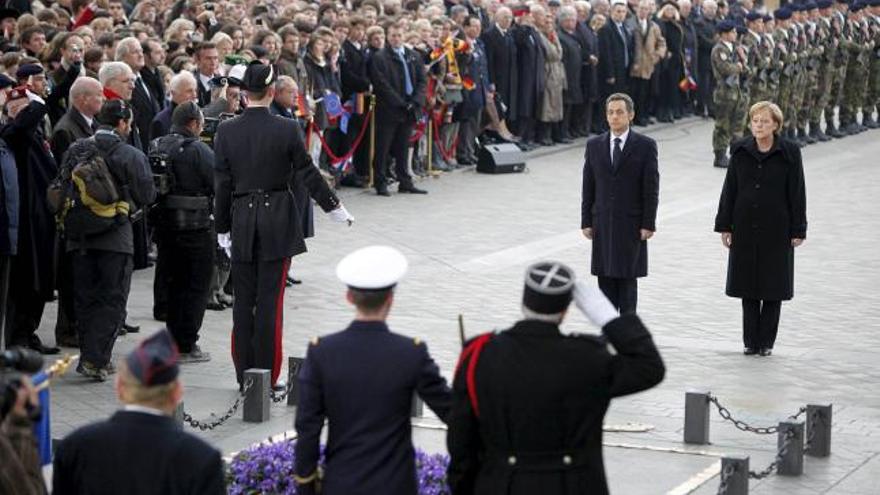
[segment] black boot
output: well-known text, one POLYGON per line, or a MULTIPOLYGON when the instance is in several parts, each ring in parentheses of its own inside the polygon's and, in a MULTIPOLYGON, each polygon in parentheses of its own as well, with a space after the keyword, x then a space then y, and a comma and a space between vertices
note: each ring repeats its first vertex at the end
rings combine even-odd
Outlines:
POLYGON ((864 117, 863 120, 862 124, 866 127, 870 129, 875 129, 879 127, 880 127, 880 122, 876 119, 870 116, 866 117, 864 117))
POLYGON ((831 126, 829 126, 830 132, 829 130, 829 135, 833 138, 839 139, 844 137, 847 135, 841 131, 839 127, 831 126))
POLYGON ((802 128, 798 130, 798 136, 801 141, 808 145, 814 144, 818 141, 807 134, 804 128, 802 128))
POLYGON ((721 168, 727 168, 728 162, 726 155, 726 150, 717 150, 713 153, 715 154, 715 159, 712 167, 721 168))
POLYGON ((832 139, 824 133, 821 129, 819 123, 814 123, 816 124, 811 123, 810 126, 811 131, 810 132, 810 136, 814 139, 820 142, 826 142, 832 139))

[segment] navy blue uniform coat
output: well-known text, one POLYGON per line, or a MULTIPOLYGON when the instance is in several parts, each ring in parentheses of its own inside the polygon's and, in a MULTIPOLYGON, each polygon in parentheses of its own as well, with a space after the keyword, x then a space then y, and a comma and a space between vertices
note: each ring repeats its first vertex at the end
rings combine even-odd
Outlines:
POLYGON ((630 130, 616 173, 611 170, 610 136, 608 132, 589 140, 586 146, 582 188, 582 217, 581 228, 593 228, 591 271, 593 275, 612 278, 636 278, 647 276, 647 241, 641 241, 640 229, 655 231, 659 192, 659 180, 657 146, 653 139, 630 130))
POLYGON ((318 462, 320 433, 325 419, 329 420, 326 454, 326 465, 323 495, 414 495, 418 492, 411 432, 410 416, 413 394, 417 393, 440 418, 445 420, 451 403, 451 392, 424 344, 420 341, 390 332, 385 323, 355 321, 344 331, 320 338, 309 346, 305 362, 299 375, 296 458, 296 474, 305 477, 314 472, 318 462))
POLYGON ((493 336, 482 350, 474 371, 479 418, 475 413, 468 395, 465 376, 471 357, 459 364, 453 387, 453 406, 449 422, 448 447, 451 457, 448 478, 453 495, 601 495, 607 493, 602 452, 603 419, 611 399, 652 387, 664 378, 665 367, 648 331, 636 315, 625 315, 608 323, 603 329, 604 338, 589 336, 563 336, 556 324, 531 320, 520 321, 512 328, 493 336), (606 338, 617 351, 612 355, 606 347, 606 338), (508 462, 511 456, 517 458, 513 466, 508 462))
POLYGON ((180 495, 225 495, 223 464, 220 453, 204 441, 180 429, 170 417, 131 411, 119 411, 108 420, 83 427, 72 433, 61 442, 55 454, 53 477, 53 493, 57 495, 75 494, 180 495))

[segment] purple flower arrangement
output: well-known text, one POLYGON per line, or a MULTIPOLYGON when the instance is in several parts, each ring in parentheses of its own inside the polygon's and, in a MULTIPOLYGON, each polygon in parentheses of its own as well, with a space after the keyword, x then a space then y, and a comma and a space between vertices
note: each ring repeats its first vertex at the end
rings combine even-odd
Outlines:
MULTIPOLYGON (((259 493, 267 493, 283 495, 293 495, 297 493, 293 479, 295 454, 294 452, 295 440, 261 444, 238 453, 232 460, 227 469, 227 486, 229 495, 249 495, 259 493)), ((449 461, 448 456, 443 454, 429 454, 416 448, 415 457, 419 495, 450 495, 450 490, 446 482, 446 471, 449 461)), ((323 464, 323 446, 320 464, 323 464)))

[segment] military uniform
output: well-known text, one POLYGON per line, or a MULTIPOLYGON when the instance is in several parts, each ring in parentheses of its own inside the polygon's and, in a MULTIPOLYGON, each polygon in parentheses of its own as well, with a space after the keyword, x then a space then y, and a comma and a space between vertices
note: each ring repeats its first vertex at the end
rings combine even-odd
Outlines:
POLYGON ((845 28, 843 46, 849 53, 849 60, 843 87, 843 97, 839 112, 839 118, 843 133, 852 134, 860 132, 865 129, 857 122, 857 114, 864 101, 868 71, 869 56, 873 51, 873 44, 868 39, 866 30, 858 18, 863 6, 857 3, 851 7, 850 15, 845 28))
POLYGON ((788 27, 781 22, 791 18, 791 14, 785 7, 777 10, 774 14, 777 20, 777 29, 774 35, 777 43, 776 47, 779 55, 779 60, 781 67, 779 75, 779 90, 777 103, 783 113, 785 120, 783 127, 783 132, 790 132, 790 115, 792 112, 792 105, 791 101, 793 88, 795 67, 794 64, 797 58, 797 54, 795 51, 796 44, 792 42, 792 36, 788 27))
POLYGON ((619 316, 598 288, 582 288, 582 281, 574 291, 577 305, 602 332, 602 336, 562 335, 558 323, 542 317, 564 311, 572 297, 572 272, 561 264, 546 261, 529 267, 522 305, 535 315, 518 322, 508 330, 476 337, 465 346, 456 371, 447 445, 450 456, 448 480, 453 495, 562 494, 608 494, 602 451, 602 423, 611 399, 650 388, 662 380, 666 370, 650 335, 638 317, 634 314, 619 316), (617 350, 615 354, 608 352, 608 342, 617 350))
MULTIPOLYGON (((822 129, 821 124, 823 112, 827 130, 833 129, 833 111, 827 111, 831 98, 831 93, 835 70, 835 61, 837 57, 837 50, 839 41, 835 33, 832 16, 828 15, 820 18, 817 23, 817 38, 822 49, 819 59, 820 61, 815 98, 811 101, 819 102, 811 106, 810 121, 810 135, 821 142, 831 139, 822 129)), ((830 7, 832 0, 820 0, 819 7, 824 9, 830 7)))
MULTIPOLYGON (((413 396, 417 393, 443 421, 447 417, 451 403, 451 392, 423 341, 392 333, 384 320, 355 320, 344 331, 311 340, 304 365, 299 375, 298 404, 295 424, 297 432, 295 476, 298 494, 314 493, 320 450, 321 431, 328 420, 324 475, 322 482, 323 495, 416 495, 418 491, 410 415, 413 396)), ((353 291, 390 291, 406 271, 406 260, 398 251, 386 246, 370 246, 351 253, 338 264, 337 275, 353 291)))
MULTIPOLYGON (((863 125, 872 128, 880 127, 880 114, 877 119, 872 116, 875 111, 880 112, 880 15, 873 14, 868 16, 869 30, 874 46, 870 56, 869 74, 868 81, 869 86, 865 104, 863 108, 863 125)), ((880 0, 871 0, 869 4, 872 8, 880 7, 880 0)))
MULTIPOLYGON (((742 119, 737 119, 738 114, 737 107, 741 102, 740 81, 740 75, 743 71, 743 67, 739 62, 733 43, 719 41, 713 48, 711 55, 712 69, 716 84, 713 96, 715 115, 715 125, 713 135, 713 150, 715 154, 715 166, 721 167, 726 166, 726 151, 735 134, 741 132, 742 119)), ((728 33, 734 26, 728 21, 722 21, 719 25, 718 30, 726 29, 728 33)))
MULTIPOLYGON (((241 116, 220 123, 215 136, 215 227, 219 234, 231 233, 231 254, 234 291, 232 352, 238 381, 241 386, 243 371, 250 368, 270 369, 273 384, 280 374, 283 309, 283 294, 290 257, 306 251, 296 199, 291 191, 292 181, 301 179, 312 197, 325 212, 341 208, 341 204, 313 164, 304 145, 302 133, 295 121, 270 114, 268 107, 251 105, 241 116)), ((274 80, 274 70, 260 64, 251 64, 245 75, 246 85, 253 91, 265 90, 274 80)))
POLYGON ((844 34, 846 22, 846 17, 840 11, 834 10, 831 16, 832 34, 834 38, 835 49, 830 68, 831 74, 831 80, 829 94, 829 99, 824 111, 829 128, 825 131, 834 138, 841 138, 845 135, 834 120, 835 110, 842 102, 843 86, 849 58, 849 52, 845 44, 844 34))

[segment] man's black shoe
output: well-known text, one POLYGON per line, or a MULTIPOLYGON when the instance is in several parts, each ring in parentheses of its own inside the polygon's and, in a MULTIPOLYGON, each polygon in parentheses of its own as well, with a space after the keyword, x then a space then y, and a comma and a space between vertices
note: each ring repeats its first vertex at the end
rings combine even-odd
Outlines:
POLYGON ((140 326, 130 324, 126 322, 122 324, 122 328, 127 332, 125 333, 138 333, 140 330, 140 326))
POLYGON ((287 390, 287 384, 283 381, 279 381, 271 387, 272 392, 281 393, 287 390))
POLYGON ((25 347, 45 355, 51 355, 58 354, 62 351, 59 347, 45 346, 41 341, 36 335, 32 335, 29 339, 25 347))
POLYGON ((755 355, 759 353, 759 349, 749 347, 745 347, 743 353, 745 355, 755 355))
POLYGON ((226 306, 212 298, 213 299, 209 300, 206 306, 206 309, 214 311, 221 311, 227 308, 226 307, 226 306))
POLYGON ((302 284, 302 281, 288 275, 286 281, 287 287, 290 287, 294 285, 298 285, 302 284))
POLYGON ((762 356, 766 357, 771 355, 772 353, 772 349, 768 348, 761 348, 759 352, 760 356, 762 356))
POLYGON ((383 184, 381 184, 376 187, 376 193, 378 196, 382 196, 386 197, 390 196, 390 194, 387 188, 388 187, 383 184))
POLYGON ((399 193, 422 194, 427 194, 427 191, 417 188, 413 185, 402 185, 397 188, 399 193))

